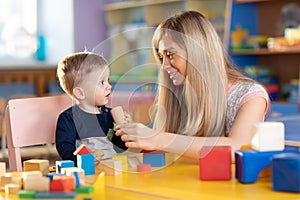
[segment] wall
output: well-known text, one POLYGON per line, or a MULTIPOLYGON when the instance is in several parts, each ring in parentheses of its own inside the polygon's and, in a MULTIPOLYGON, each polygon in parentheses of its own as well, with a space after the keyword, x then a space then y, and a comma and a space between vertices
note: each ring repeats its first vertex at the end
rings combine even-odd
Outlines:
POLYGON ((73 0, 43 0, 38 2, 38 32, 44 36, 46 41, 46 61, 50 63, 57 63, 61 57, 74 51, 74 34, 73 11, 73 0))
POLYGON ((107 28, 105 24, 105 18, 104 13, 102 10, 103 5, 109 2, 109 0, 75 0, 74 3, 74 31, 75 47, 75 51, 81 51, 86 49, 91 50, 97 46, 100 43, 107 38, 107 28))

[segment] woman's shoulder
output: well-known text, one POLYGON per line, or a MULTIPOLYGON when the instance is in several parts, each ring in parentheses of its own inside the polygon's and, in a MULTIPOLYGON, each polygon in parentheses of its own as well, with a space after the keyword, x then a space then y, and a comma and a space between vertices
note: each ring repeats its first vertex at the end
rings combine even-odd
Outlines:
POLYGON ((267 93, 266 89, 259 83, 258 83, 254 81, 242 80, 238 80, 234 88, 233 87, 232 92, 245 94, 249 93, 258 92, 263 92, 267 93))

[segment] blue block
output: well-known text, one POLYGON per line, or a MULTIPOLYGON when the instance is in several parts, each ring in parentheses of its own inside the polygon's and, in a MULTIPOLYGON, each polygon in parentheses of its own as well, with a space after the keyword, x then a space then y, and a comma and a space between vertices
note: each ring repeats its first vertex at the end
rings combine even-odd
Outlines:
POLYGON ((285 154, 280 154, 273 156, 272 161, 272 189, 276 191, 296 192, 300 192, 300 154, 292 153, 283 153, 285 154))
POLYGON ((56 173, 61 173, 61 169, 64 168, 74 167, 75 165, 74 166, 74 161, 70 160, 63 160, 61 161, 56 161, 56 173))
POLYGON ((54 176, 63 176, 63 174, 59 173, 48 173, 47 175, 46 173, 46 178, 47 176, 50 180, 51 181, 52 181, 54 176))
POLYGON ((235 156, 236 168, 235 175, 237 180, 243 183, 253 183, 257 181, 258 179, 259 173, 264 169, 269 166, 271 166, 271 158, 275 155, 283 153, 299 153, 299 152, 298 148, 294 147, 286 147, 285 150, 281 151, 259 152, 252 150, 239 150, 235 152, 235 156))
POLYGON ((77 165, 78 167, 83 169, 85 173, 85 175, 90 175, 95 174, 95 166, 94 155, 92 154, 80 154, 82 155, 77 155, 77 165))
POLYGON ((143 156, 143 163, 146 164, 151 164, 152 167, 160 167, 165 166, 165 153, 144 153, 143 156))
POLYGON ((34 198, 52 199, 63 198, 74 198, 78 195, 77 194, 76 192, 39 192, 35 194, 34 198))

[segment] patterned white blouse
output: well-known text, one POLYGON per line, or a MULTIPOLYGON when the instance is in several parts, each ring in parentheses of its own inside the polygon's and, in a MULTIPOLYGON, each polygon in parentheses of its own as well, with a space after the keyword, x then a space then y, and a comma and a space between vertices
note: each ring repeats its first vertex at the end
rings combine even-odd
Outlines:
POLYGON ((228 100, 227 104, 226 121, 226 131, 225 136, 228 136, 229 134, 230 129, 236 117, 238 111, 243 104, 250 100, 254 98, 260 97, 266 100, 266 108, 265 113, 267 112, 269 105, 269 97, 267 92, 264 87, 263 87, 257 83, 247 81, 239 80, 234 83, 231 87, 228 92, 227 98, 228 100))

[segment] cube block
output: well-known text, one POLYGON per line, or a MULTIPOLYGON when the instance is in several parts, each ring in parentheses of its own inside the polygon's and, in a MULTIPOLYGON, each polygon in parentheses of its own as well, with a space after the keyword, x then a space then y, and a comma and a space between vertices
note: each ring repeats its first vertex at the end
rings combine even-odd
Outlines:
POLYGON ((272 161, 272 189, 276 191, 295 192, 300 192, 300 154, 292 153, 283 153, 285 154, 280 154, 273 156, 272 161))
POLYGON ((229 146, 221 146, 207 147, 209 146, 201 148, 201 149, 199 153, 200 179, 201 180, 230 180, 232 175, 231 172, 231 166, 232 162, 231 153, 231 147, 229 146))

